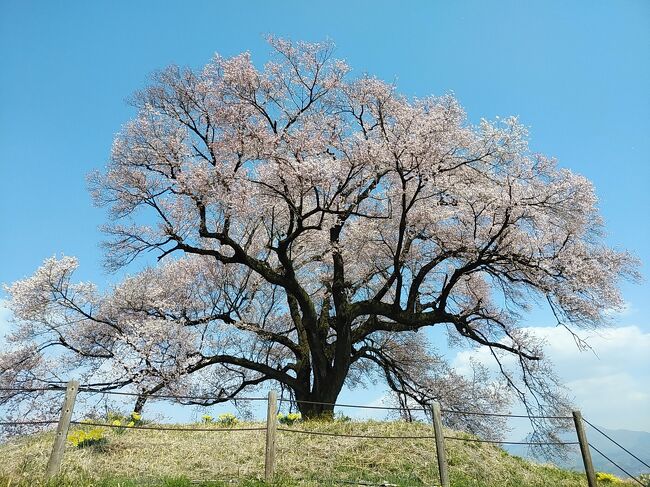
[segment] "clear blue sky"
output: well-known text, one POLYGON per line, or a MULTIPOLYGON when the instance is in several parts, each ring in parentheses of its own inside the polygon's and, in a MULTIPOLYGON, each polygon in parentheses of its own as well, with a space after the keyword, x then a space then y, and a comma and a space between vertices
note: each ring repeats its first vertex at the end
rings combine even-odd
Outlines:
MULTIPOLYGON (((268 50, 263 37, 270 33, 298 40, 334 39, 338 56, 347 60, 356 73, 368 72, 397 83, 403 93, 419 96, 453 91, 472 118, 518 115, 530 127, 532 149, 557 157, 561 164, 594 180, 612 246, 630 249, 646 263, 650 261, 649 189, 650 177, 650 4, 647 0, 573 1, 452 1, 388 2, 377 1, 271 2, 69 1, 65 2, 2 0, 0 4, 0 170, 0 282, 8 283, 31 274, 45 258, 59 252, 81 258, 80 278, 104 282, 116 279, 102 274, 99 225, 106 221, 103 211, 93 207, 86 189, 85 175, 106 163, 113 135, 134 115, 123 99, 146 84, 148 73, 171 63, 201 67, 216 51, 227 56, 250 50, 256 63, 265 61, 268 50)), ((619 327, 632 326, 650 341, 650 288, 644 267, 645 283, 623 287, 631 309, 617 319, 619 327)), ((542 326, 543 315, 531 317, 530 326, 542 326)), ((650 390, 647 374, 634 381, 650 390)))

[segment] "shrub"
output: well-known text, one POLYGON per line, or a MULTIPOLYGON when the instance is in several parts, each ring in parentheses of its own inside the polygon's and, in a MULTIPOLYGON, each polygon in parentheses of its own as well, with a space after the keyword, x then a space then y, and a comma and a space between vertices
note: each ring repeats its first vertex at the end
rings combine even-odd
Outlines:
POLYGON ((291 426, 295 423, 301 420, 301 414, 299 413, 291 413, 285 414, 279 413, 278 415, 278 419, 279 423, 289 426, 291 426))
POLYGON ((231 427, 235 426, 238 422, 236 416, 230 413, 223 413, 225 414, 220 414, 218 417, 217 423, 219 426, 226 427, 231 427))
POLYGON ((104 436, 104 430, 101 428, 93 428, 89 430, 80 429, 73 432, 68 436, 68 440, 77 448, 82 448, 106 444, 107 440, 104 436))
POLYGON ((606 483, 610 483, 615 484, 623 482, 619 479, 619 478, 612 474, 603 472, 597 472, 596 475, 597 480, 606 483))
POLYGON ((106 418, 114 428, 112 428, 113 432, 118 435, 122 434, 129 428, 142 424, 142 415, 136 412, 132 412, 129 416, 123 415, 122 413, 114 411, 108 412, 106 418))
POLYGON ((213 422, 213 418, 211 415, 205 414, 200 418, 202 418, 202 422, 206 424, 212 424, 213 422))

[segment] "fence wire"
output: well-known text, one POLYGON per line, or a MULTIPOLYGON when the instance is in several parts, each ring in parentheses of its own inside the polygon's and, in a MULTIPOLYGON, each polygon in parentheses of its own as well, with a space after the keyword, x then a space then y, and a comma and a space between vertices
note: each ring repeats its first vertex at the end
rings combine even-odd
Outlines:
MULTIPOLYGON (((266 428, 225 428, 221 429, 209 428, 191 428, 156 426, 136 426, 116 425, 105 423, 82 421, 71 421, 71 424, 113 428, 145 429, 149 430, 172 431, 261 431, 266 428)), ((422 439, 435 439, 434 435, 401 436, 379 435, 360 435, 301 430, 279 427, 278 431, 302 434, 323 436, 397 440, 422 439)), ((148 394, 147 398, 202 400, 243 401, 267 401, 266 397, 229 397, 219 398, 212 396, 200 396, 161 394, 148 394)), ((404 410, 399 407, 363 405, 302 400, 281 397, 279 400, 299 404, 323 405, 336 407, 381 410, 404 410)), ((444 409, 440 411, 449 414, 486 416, 487 417, 505 417, 539 419, 572 419, 571 416, 534 416, 499 413, 486 413, 475 411, 466 411, 453 409, 444 409)), ((535 442, 484 440, 479 438, 464 438, 451 436, 444 439, 493 444, 503 444, 536 446, 547 445, 574 445, 578 442, 535 442)), ((88 393, 140 397, 142 393, 98 389, 87 387, 79 387, 78 391, 88 393)), ((27 392, 48 391, 65 391, 65 387, 51 386, 39 388, 0 388, 3 391, 27 392)), ((19 424, 49 424, 56 423, 56 421, 44 422, 0 423, 0 425, 19 424)), ((428 411, 428 408, 411 408, 417 411, 428 411)))
POLYGON ((56 424, 60 421, 58 420, 27 420, 25 421, 0 421, 0 426, 12 426, 33 425, 56 424))
POLYGON ((448 436, 444 436, 445 439, 452 440, 472 442, 494 444, 524 445, 535 446, 566 445, 578 445, 578 442, 535 442, 513 441, 490 440, 486 440, 478 438, 467 438, 448 436))
POLYGON ((452 410, 448 409, 441 409, 442 413, 462 415, 471 415, 491 417, 525 418, 530 419, 543 419, 566 420, 573 420, 572 416, 532 415, 522 415, 502 413, 488 413, 473 411, 452 410))
MULTIPOLYGON (((386 406, 359 405, 340 403, 334 403, 317 401, 299 400, 288 398, 279 398, 279 401, 284 401, 299 404, 322 405, 346 408, 368 409, 375 410, 395 410, 400 411, 405 408, 386 406)), ((410 408, 411 410, 416 411, 427 411, 430 409, 421 407, 419 408, 410 408)))
MULTIPOLYGON (((573 416, 541 415, 521 415, 502 413, 489 413, 474 411, 468 411, 452 409, 441 409, 441 412, 445 413, 463 415, 473 415, 491 417, 508 417, 517 418, 540 419, 571 420, 573 416)), ((342 403, 334 403, 317 401, 299 400, 288 398, 281 398, 278 400, 299 404, 323 405, 346 408, 385 410, 404 411, 403 407, 387 406, 361 405, 342 403)), ((431 408, 419 407, 408 408, 413 411, 429 411, 431 408)))
POLYGON ((169 431, 212 432, 252 431, 265 431, 266 427, 226 427, 216 428, 194 427, 155 426, 139 425, 135 425, 131 426, 127 425, 117 425, 109 423, 105 423, 85 421, 72 421, 69 423, 82 426, 89 426, 104 427, 118 429, 129 429, 148 430, 169 431))
MULTIPOLYGON (((251 431, 265 431, 266 427, 226 427, 216 428, 192 427, 135 425, 131 426, 83 420, 74 420, 69 423, 80 426, 91 426, 118 429, 150 430, 165 431, 210 432, 251 431)), ((277 431, 300 434, 321 436, 376 439, 404 440, 435 439, 435 435, 379 435, 336 433, 279 427, 277 431)), ((488 440, 477 438, 467 438, 451 436, 444 436, 445 439, 451 440, 495 444, 526 445, 577 445, 579 442, 527 442, 492 440, 488 440)), ((1 421, 0 425, 34 425, 57 424, 58 420, 37 420, 33 421, 1 421)))
MULTIPOLYGON (((267 397, 237 397, 229 396, 225 397, 207 396, 178 395, 172 394, 153 394, 99 389, 82 386, 78 388, 78 392, 83 393, 101 394, 136 397, 145 396, 149 399, 169 399, 214 401, 217 400, 225 402, 232 401, 267 401, 267 397)), ((0 388, 0 391, 21 392, 64 392, 67 387, 51 386, 53 387, 29 388, 0 388)))
MULTIPOLYGON (((163 431, 216 432, 221 433, 243 431, 266 431, 268 427, 194 427, 155 425, 120 425, 89 420, 69 422, 81 426, 91 426, 126 430, 124 429, 163 431)), ((132 392, 99 389, 91 387, 79 387, 78 391, 83 393, 138 397, 143 396, 153 399, 160 399, 232 402, 241 401, 267 401, 267 397, 224 397, 163 394, 147 394, 132 392)), ((281 427, 276 427, 277 431, 296 434, 335 437, 389 440, 411 440, 436 439, 435 435, 385 435, 338 433, 281 427)), ((579 445, 578 441, 518 441, 492 440, 453 436, 444 436, 445 440, 504 445, 551 446, 579 445)), ((548 415, 522 415, 502 413, 492 413, 451 409, 441 409, 444 414, 467 415, 494 417, 538 419, 571 420, 573 416, 548 415)), ((278 400, 298 404, 308 404, 347 408, 396 411, 401 411, 405 408, 389 406, 380 406, 300 400, 282 397, 278 400)), ((28 426, 57 424, 58 420, 26 420, 16 421, 0 421, 0 426, 28 426)), ((67 387, 49 386, 47 387, 21 388, 0 388, 0 391, 19 392, 63 392, 67 387)), ((602 435, 648 468, 650 465, 587 420, 583 418, 586 423, 602 435)), ((625 474, 640 485, 645 485, 639 480, 589 442, 589 447, 595 451, 625 474)), ((386 485, 360 481, 335 480, 335 482, 362 485, 386 485)), ((429 408, 410 408, 415 411, 429 411, 429 408)))
POLYGON ((586 423, 602 435, 634 458, 647 467, 650 468, 650 465, 637 456, 619 443, 590 422, 583 418, 586 423))
POLYGON ((66 389, 65 387, 53 386, 48 387, 32 388, 20 388, 0 387, 0 391, 17 392, 27 392, 50 391, 65 391, 66 389))
POLYGON ((353 481, 349 480, 335 479, 330 479, 326 480, 321 478, 296 478, 295 481, 317 481, 324 485, 331 484, 354 485, 362 487, 398 487, 397 484, 386 482, 377 483, 359 480, 353 481))
POLYGON ((602 452, 590 443, 589 442, 589 447, 598 453, 607 460, 628 476, 633 480, 637 482, 641 486, 645 487, 645 484, 644 484, 637 478, 628 472, 623 468, 602 452))
MULTIPOLYGON (((98 394, 116 395, 138 397, 143 396, 154 399, 175 399, 198 400, 217 400, 225 402, 230 401, 267 401, 267 397, 232 397, 200 396, 165 394, 151 394, 109 390, 104 390, 81 386, 77 391, 98 394)), ((490 413, 474 411, 468 411, 452 409, 440 409, 444 413, 463 415, 471 415, 491 417, 503 417, 537 419, 571 420, 572 416, 540 415, 522 415, 503 413, 490 413)), ((302 400, 298 400, 290 398, 281 397, 277 399, 281 402, 290 402, 296 404, 302 404, 321 405, 345 408, 403 411, 403 407, 386 406, 362 405, 343 403, 302 400)), ((0 388, 0 391, 30 392, 47 391, 65 391, 66 387, 54 386, 49 387, 35 388, 0 388)), ((420 407, 410 408, 412 411, 429 411, 431 408, 420 407)))
POLYGON ((349 434, 337 433, 323 432, 308 430, 286 428, 278 427, 277 431, 320 436, 342 437, 372 439, 401 439, 405 440, 420 439, 435 439, 435 436, 431 435, 421 435, 411 436, 407 435, 403 436, 377 435, 371 435, 349 434))

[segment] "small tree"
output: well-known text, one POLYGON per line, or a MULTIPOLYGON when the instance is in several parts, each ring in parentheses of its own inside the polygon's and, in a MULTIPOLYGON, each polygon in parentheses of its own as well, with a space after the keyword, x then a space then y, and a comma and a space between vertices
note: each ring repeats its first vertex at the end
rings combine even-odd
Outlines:
POLYGON ((349 80, 347 64, 331 58, 331 44, 295 44, 271 38, 275 56, 260 72, 246 53, 227 60, 217 55, 201 72, 172 66, 154 75, 152 85, 132 98, 139 115, 116 137, 108 169, 91 177, 94 198, 112 211, 106 262, 114 270, 153 250, 161 262, 101 295, 89 284, 71 284, 74 258, 50 259, 33 277, 10 286, 11 307, 20 325, 13 339, 17 346, 2 356, 3 384, 54 383, 70 369, 86 371, 87 383, 106 388, 134 387, 142 394, 138 407, 155 391, 210 394, 209 405, 271 380, 293 394, 304 418, 330 413, 343 386, 382 377, 405 410, 437 400, 451 408, 503 407, 507 396, 479 370, 473 379, 455 374, 427 342, 422 330, 444 326, 454 342, 490 349, 510 390, 531 410, 552 411, 565 405, 543 361, 539 342, 516 326, 532 302, 544 301, 567 329, 601 326, 604 310, 622 306, 617 284, 622 277, 634 277, 635 260, 628 254, 610 249, 602 241, 602 226, 591 182, 528 150, 526 129, 513 118, 472 126, 453 96, 409 100, 392 86, 369 76, 349 80), (517 370, 507 369, 502 360, 507 354, 517 358, 517 370), (65 350, 67 359, 45 351, 55 347, 65 350))

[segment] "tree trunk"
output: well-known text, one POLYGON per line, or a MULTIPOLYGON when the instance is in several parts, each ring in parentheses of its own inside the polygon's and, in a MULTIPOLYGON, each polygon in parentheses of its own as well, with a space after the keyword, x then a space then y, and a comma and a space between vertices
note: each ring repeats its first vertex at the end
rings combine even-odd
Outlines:
POLYGON ((319 387, 314 387, 309 394, 302 394, 298 391, 295 391, 298 409, 304 419, 319 419, 332 420, 334 417, 334 405, 343 387, 344 381, 347 374, 347 369, 339 369, 332 367, 328 371, 323 380, 319 381, 319 387))
POLYGON ((303 419, 313 419, 332 420, 334 417, 334 406, 332 405, 321 404, 303 403, 298 403, 298 408, 300 412, 303 419))
POLYGON ((136 413, 141 414, 145 404, 147 400, 147 396, 145 395, 139 395, 135 403, 133 411, 136 413))

